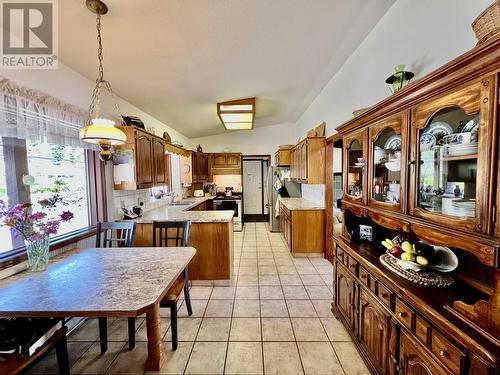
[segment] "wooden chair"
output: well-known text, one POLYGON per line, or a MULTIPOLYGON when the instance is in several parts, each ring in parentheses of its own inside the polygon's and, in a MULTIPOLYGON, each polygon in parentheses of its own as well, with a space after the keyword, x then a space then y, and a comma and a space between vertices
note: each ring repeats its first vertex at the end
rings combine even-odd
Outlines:
POLYGON ((60 375, 70 375, 70 370, 66 336, 67 332, 67 328, 64 326, 59 329, 41 346, 30 356, 24 356, 18 353, 12 354, 4 354, 0 355, 0 374, 11 375, 25 372, 46 357, 54 348, 56 351, 57 362, 60 375))
MULTIPOLYGON (((133 245, 136 225, 135 222, 98 222, 96 226, 96 248, 117 247, 132 247, 133 245)), ((108 347, 107 332, 107 318, 103 317, 98 318, 101 353, 105 353, 108 347)), ((128 318, 128 323, 129 337, 134 338, 129 341, 129 349, 132 350, 135 346, 135 318, 128 318)))

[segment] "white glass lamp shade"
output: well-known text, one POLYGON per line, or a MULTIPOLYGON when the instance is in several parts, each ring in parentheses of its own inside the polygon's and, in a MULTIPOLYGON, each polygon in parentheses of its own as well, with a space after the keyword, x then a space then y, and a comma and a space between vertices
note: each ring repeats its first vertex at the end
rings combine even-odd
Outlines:
POLYGON ((114 127, 115 122, 112 120, 100 118, 97 118, 92 120, 90 125, 87 126, 80 131, 80 136, 83 141, 88 143, 99 144, 117 145, 122 144, 126 142, 126 134, 122 131, 114 127))

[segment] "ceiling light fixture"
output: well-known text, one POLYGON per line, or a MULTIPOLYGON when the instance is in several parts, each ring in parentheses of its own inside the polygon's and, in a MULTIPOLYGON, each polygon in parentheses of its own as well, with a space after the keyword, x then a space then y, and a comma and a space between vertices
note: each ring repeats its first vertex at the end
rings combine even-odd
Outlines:
POLYGON ((255 116, 255 98, 249 98, 243 99, 217 103, 217 113, 226 130, 249 130, 253 128, 255 116))
POLYGON ((125 143, 126 139, 125 133, 119 129, 114 127, 115 121, 101 116, 101 97, 102 93, 107 91, 113 100, 116 112, 119 116, 120 111, 116 99, 109 82, 103 78, 103 60, 101 30, 101 16, 107 13, 108 9, 105 3, 99 0, 86 0, 86 5, 89 10, 97 15, 96 22, 98 49, 98 68, 99 74, 96 80, 96 85, 93 91, 91 103, 89 107, 88 122, 87 126, 80 131, 80 138, 85 142, 99 145, 100 149, 100 159, 105 162, 111 160, 113 152, 113 146, 125 143))

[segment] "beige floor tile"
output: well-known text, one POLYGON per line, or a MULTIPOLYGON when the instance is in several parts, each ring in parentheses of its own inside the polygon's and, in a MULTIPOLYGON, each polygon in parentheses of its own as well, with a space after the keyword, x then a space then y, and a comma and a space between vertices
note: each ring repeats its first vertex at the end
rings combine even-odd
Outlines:
POLYGON ((143 374, 144 370, 144 365, 146 361, 147 357, 147 342, 137 342, 135 349, 130 352, 126 346, 116 358, 108 369, 107 374, 143 374))
POLYGON ((261 266, 259 265, 258 267, 259 271, 259 275, 277 275, 277 268, 274 266, 261 266))
POLYGON ((298 341, 329 341, 327 336, 319 318, 291 318, 292 325, 297 342, 298 341))
POLYGON ((260 275, 259 278, 259 285, 264 286, 279 286, 280 284, 280 280, 278 275, 260 275))
POLYGON ((231 324, 231 331, 229 341, 261 341, 261 326, 259 318, 233 318, 231 324))
MULTIPOLYGON (((95 341, 99 339, 99 332, 98 319, 88 319, 76 330, 74 330, 68 338, 68 342, 75 341, 95 341)), ((111 324, 108 318, 108 326, 111 324)))
MULTIPOLYGON (((297 343, 305 372, 305 374, 318 375, 318 374, 341 375, 345 374, 336 356, 330 343, 328 342, 299 342, 297 343)), ((351 375, 351 373, 347 373, 351 375)))
POLYGON ((238 278, 237 282, 237 286, 254 286, 258 285, 258 279, 257 275, 239 275, 238 278))
POLYGON ((183 374, 185 369, 193 346, 194 342, 179 342, 178 346, 176 351, 172 351, 171 347, 168 342, 164 344, 165 359, 161 368, 159 372, 146 372, 145 374, 149 375, 162 374, 183 374))
POLYGON ((235 287, 214 287, 214 288, 212 292, 211 299, 234 299, 235 291, 235 287))
POLYGON ((272 262, 271 266, 272 265, 274 265, 273 253, 269 247, 268 247, 264 249, 260 248, 257 249, 258 261, 259 265, 265 265, 261 262, 268 260, 271 260, 272 262))
POLYGON ((254 252, 242 252, 241 260, 242 259, 256 259, 257 257, 256 251, 254 252))
MULTIPOLYGON (((136 331, 136 341, 147 341, 147 325, 145 321, 145 319, 138 327, 136 331)), ((171 321, 170 318, 161 318, 160 322, 161 336, 163 337, 168 330, 171 321)))
POLYGON ((259 299, 259 290, 257 286, 238 286, 236 289, 236 293, 235 298, 238 299, 259 299))
POLYGON ((204 318, 202 322, 197 336, 195 341, 228 341, 229 333, 231 322, 231 318, 204 318))
POLYGON ((297 270, 295 266, 291 265, 278 265, 277 267, 279 275, 295 275, 297 274, 297 270))
POLYGON ((212 287, 192 286, 190 290, 190 296, 191 300, 196 299, 209 299, 213 289, 212 287))
POLYGON ((258 259, 242 259, 244 260, 240 260, 240 264, 238 265, 245 267, 256 267, 258 263, 257 260, 258 259))
POLYGON ((333 317, 334 315, 331 309, 332 301, 330 300, 311 300, 312 304, 313 304, 318 316, 321 317, 333 317))
POLYGON ((205 317, 231 317, 232 313, 233 304, 233 300, 210 300, 207 306, 205 313, 205 317))
MULTIPOLYGON (((55 350, 54 350, 43 360, 37 364, 26 373, 30 375, 59 374, 57 363, 55 350)), ((93 342, 68 342, 68 350, 70 369, 80 357, 84 353, 89 349, 93 342)))
POLYGON ((275 262, 273 258, 272 259, 272 254, 270 254, 270 257, 264 258, 259 258, 258 261, 258 265, 261 266, 271 266, 275 267, 275 262))
MULTIPOLYGON (((178 318, 177 328, 178 334, 178 341, 195 341, 202 319, 203 318, 178 318)), ((162 341, 171 341, 171 331, 170 326, 162 341)))
POLYGON ((226 357, 227 342, 195 342, 186 370, 185 374, 223 374, 224 370, 225 357, 226 357))
POLYGON ((284 285, 283 287, 282 285, 283 293, 286 299, 309 299, 309 297, 304 287, 299 285, 297 286, 284 285))
POLYGON ((320 277, 322 278, 326 285, 331 286, 333 286, 333 275, 331 274, 321 274, 320 277))
POLYGON ((370 373, 359 353, 352 342, 332 342, 335 351, 346 373, 350 375, 369 375, 370 373))
POLYGON ((352 341, 351 337, 338 318, 330 317, 326 318, 324 317, 320 318, 320 319, 325 330, 328 336, 330 341, 348 341, 348 342, 352 341))
POLYGON ((310 300, 286 300, 286 302, 289 314, 292 317, 317 317, 316 312, 310 300))
MULTIPOLYGON (((193 313, 190 317, 203 317, 208 303, 208 300, 191 300, 191 304, 193 313)), ((179 305, 178 312, 178 317, 188 317, 188 315, 187 308, 184 300, 180 306, 179 305)), ((161 309, 164 310, 169 310, 167 309, 161 309)))
POLYGON ((239 275, 242 276, 256 276, 258 272, 258 267, 256 266, 240 266, 239 271, 239 275))
POLYGON ((304 257, 300 257, 294 258, 296 257, 292 257, 292 260, 295 265, 304 266, 312 266, 308 258, 304 257))
POLYGON ((230 342, 228 347, 226 363, 225 374, 263 374, 262 346, 262 342, 230 342))
POLYGON ((333 266, 331 265, 327 266, 316 266, 315 269, 317 270, 318 274, 332 275, 333 273, 333 266))
POLYGON ((262 317, 287 317, 289 316, 286 304, 285 305, 285 300, 260 300, 261 314, 262 317))
MULTIPOLYGON (((108 341, 128 341, 128 320, 125 318, 119 318, 115 319, 111 322, 108 321, 108 331, 107 333, 108 341)), ((136 321, 136 327, 140 325, 136 321)))
POLYGON ((281 286, 260 286, 259 291, 260 289, 260 298, 261 300, 270 299, 283 299, 284 297, 281 286))
POLYGON ((263 341, 293 341, 295 340, 290 320, 289 318, 262 318, 262 325, 263 341))
POLYGON ((303 265, 296 265, 296 268, 299 275, 311 275, 318 274, 318 271, 311 265, 307 266, 303 265))
POLYGON ((296 286, 300 286, 302 285, 302 281, 299 275, 280 275, 281 284, 284 285, 296 286))
POLYGON ((233 313, 233 317, 260 317, 260 300, 235 300, 234 305, 233 313))
POLYGON ((285 374, 294 375, 303 374, 302 366, 297 346, 295 342, 263 342, 263 349, 265 373, 274 375, 281 374, 285 374))
POLYGON ((305 287, 311 299, 324 299, 333 300, 333 296, 331 291, 330 290, 326 285, 324 286, 312 286, 306 285, 305 287))
POLYGON ((124 347, 129 344, 122 342, 109 342, 107 352, 103 355, 101 352, 99 342, 96 342, 87 350, 73 366, 71 369, 71 374, 104 374, 108 368, 124 347))
POLYGON ((321 276, 316 274, 317 275, 300 275, 300 277, 304 285, 315 285, 322 286, 326 284, 321 276))

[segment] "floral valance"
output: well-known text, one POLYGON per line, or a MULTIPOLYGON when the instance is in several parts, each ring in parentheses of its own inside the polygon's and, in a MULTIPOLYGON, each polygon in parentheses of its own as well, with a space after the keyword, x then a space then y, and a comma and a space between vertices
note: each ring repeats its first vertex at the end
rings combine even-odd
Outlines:
POLYGON ((13 137, 33 141, 46 142, 72 146, 92 148, 92 145, 85 144, 80 141, 79 132, 85 125, 88 117, 87 111, 79 107, 64 102, 37 90, 20 86, 0 75, 0 137, 13 137))

